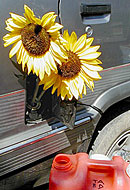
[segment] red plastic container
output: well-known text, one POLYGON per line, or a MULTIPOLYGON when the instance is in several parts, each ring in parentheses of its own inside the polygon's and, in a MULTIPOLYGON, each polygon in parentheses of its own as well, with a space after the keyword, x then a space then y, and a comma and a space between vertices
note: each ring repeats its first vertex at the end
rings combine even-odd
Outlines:
POLYGON ((101 190, 130 190, 130 178, 127 174, 126 169, 128 167, 129 163, 125 162, 122 158, 118 156, 114 156, 112 160, 99 160, 89 159, 87 154, 85 153, 78 153, 74 155, 60 154, 58 155, 54 158, 50 174, 49 183, 49 190, 101 190))

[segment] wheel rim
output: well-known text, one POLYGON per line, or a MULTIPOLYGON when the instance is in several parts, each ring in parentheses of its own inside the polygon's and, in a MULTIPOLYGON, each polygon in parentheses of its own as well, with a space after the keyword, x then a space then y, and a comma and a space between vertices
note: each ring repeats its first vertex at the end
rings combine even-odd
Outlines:
POLYGON ((107 152, 107 156, 111 158, 114 156, 121 156, 125 161, 130 162, 130 130, 126 132, 119 136, 109 149, 107 152))

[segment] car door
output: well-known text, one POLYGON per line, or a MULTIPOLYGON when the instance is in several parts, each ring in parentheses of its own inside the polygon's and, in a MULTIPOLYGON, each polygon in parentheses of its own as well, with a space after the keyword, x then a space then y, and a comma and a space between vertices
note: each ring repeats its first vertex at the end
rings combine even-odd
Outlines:
POLYGON ((116 66, 127 63, 130 61, 129 52, 129 48, 130 38, 129 34, 130 30, 130 24, 129 20, 130 18, 130 14, 129 10, 130 2, 127 0, 125 2, 120 0, 114 0, 116 1, 110 0, 77 0, 73 1, 73 0, 68 1, 62 0, 61 7, 61 12, 62 22, 64 26, 65 29, 69 29, 69 32, 72 32, 74 29, 78 35, 80 35, 86 32, 86 27, 87 29, 88 25, 93 32, 92 33, 87 35, 92 36, 95 38, 94 44, 99 44, 101 45, 101 49, 102 54, 101 58, 103 62, 103 67, 106 68, 114 66, 116 66))
POLYGON ((130 79, 130 47, 130 10, 129 12, 130 1, 128 0, 124 1, 120 0, 78 0, 72 1, 74 0, 65 1, 67 0, 61 0, 61 19, 63 26, 64 24, 64 29, 68 29, 70 34, 74 30, 77 34, 79 36, 87 32, 88 37, 94 37, 94 41, 93 45, 101 45, 100 51, 102 52, 100 59, 103 63, 102 65, 104 70, 101 74, 103 79, 95 83, 95 88, 93 94, 88 88, 88 93, 86 99, 83 100, 88 103, 93 103, 99 96, 101 94, 106 90, 110 89, 112 87, 130 79))

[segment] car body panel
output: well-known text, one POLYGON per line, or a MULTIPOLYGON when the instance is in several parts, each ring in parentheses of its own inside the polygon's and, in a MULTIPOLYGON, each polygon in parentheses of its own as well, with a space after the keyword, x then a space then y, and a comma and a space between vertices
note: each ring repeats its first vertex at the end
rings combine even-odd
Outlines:
POLYGON ((67 127, 58 121, 52 122, 46 121, 42 122, 39 124, 32 127, 28 127, 28 131, 27 129, 23 131, 7 137, 1 140, 0 149, 0 159, 1 165, 0 172, 0 176, 2 176, 8 173, 34 162, 53 154, 66 148, 73 147, 71 146, 77 147, 82 141, 86 139, 90 140, 92 135, 93 127, 90 116, 87 114, 86 110, 79 112, 76 117, 75 128, 72 130, 68 130, 67 127), (53 126, 54 130, 50 130, 53 126), (86 127, 87 124, 87 129, 86 127))
MULTIPOLYGON (((1 68, 0 73, 0 78, 1 82, 0 89, 0 112, 2 117, 0 118, 1 126, 0 125, 1 130, 0 159, 2 165, 0 173, 4 175, 22 167, 60 151, 73 145, 82 143, 83 141, 87 139, 89 144, 94 130, 100 117, 101 117, 100 113, 95 110, 86 108, 84 105, 81 110, 77 112, 76 120, 74 129, 70 130, 60 122, 53 118, 49 118, 38 123, 27 125, 25 121, 26 99, 26 95, 27 91, 21 85, 14 73, 18 75, 20 74, 12 64, 8 57, 10 47, 4 49, 2 38, 7 32, 5 29, 5 25, 4 21, 9 17, 9 11, 23 15, 23 7, 25 3, 33 9, 37 16, 41 16, 48 11, 54 11, 59 14, 61 22, 64 26, 64 29, 69 29, 69 33, 76 30, 78 37, 85 33, 88 24, 84 24, 80 12, 81 12, 80 8, 81 4, 87 4, 91 5, 96 4, 107 4, 111 5, 111 9, 110 18, 104 23, 99 19, 95 18, 95 21, 89 19, 89 25, 93 30, 92 38, 94 36, 94 41, 93 45, 101 45, 100 51, 102 52, 101 59, 104 70, 100 72, 102 79, 95 82, 94 93, 87 89, 87 95, 79 100, 81 103, 98 107, 103 113, 111 105, 129 96, 130 92, 129 82, 130 80, 130 67, 129 44, 130 40, 129 35, 129 19, 130 13, 128 8, 130 3, 129 0, 125 0, 125 4, 122 0, 98 0, 98 2, 95 0, 58 0, 39 0, 15 1, 17 0, 4 1, 0 0, 0 5, 1 9, 0 16, 1 20, 0 47, 1 52, 0 59, 1 68), (57 8, 59 2, 59 11, 57 8), (124 91, 125 87, 128 90, 124 91), (109 92, 113 92, 110 95, 109 92)), ((45 103, 53 104, 54 99, 47 96, 45 103)), ((45 112, 47 113, 47 108, 45 112)))
POLYGON ((79 36, 85 33, 86 29, 88 25, 92 27, 93 31, 93 33, 90 37, 94 37, 94 41, 93 45, 97 44, 101 45, 100 51, 102 52, 101 59, 103 63, 103 68, 107 68, 124 64, 129 62, 130 60, 129 54, 130 50, 129 43, 130 45, 130 22, 129 24, 130 13, 128 8, 130 5, 130 1, 128 0, 124 1, 120 0, 87 0, 74 0, 76 1, 71 0, 65 1, 67 0, 63 0, 62 2, 61 0, 61 19, 65 29, 69 29, 69 32, 76 31, 77 35, 79 36), (102 17, 98 17, 98 15, 91 19, 88 17, 86 17, 86 21, 88 19, 89 23, 83 24, 83 21, 81 15, 81 9, 80 11, 81 4, 92 5, 107 5, 107 4, 111 6, 110 21, 107 23, 100 24, 97 20, 97 24, 93 24, 93 19, 102 19, 102 17))
MULTIPOLYGON (((130 96, 130 88, 129 84, 130 78, 130 48, 129 50, 130 44, 130 29, 129 24, 130 13, 128 8, 130 3, 128 0, 124 2, 120 0, 114 0, 116 1, 110 0, 78 0, 72 1, 74 0, 67 1, 63 0, 61 3, 61 22, 69 32, 71 34, 72 31, 75 31, 79 37, 86 32, 86 28, 89 27, 90 36, 88 32, 89 37, 94 37, 94 41, 92 45, 101 45, 100 49, 99 49, 102 53, 99 58, 103 63, 101 66, 105 69, 99 73, 102 77, 102 79, 98 81, 95 81, 95 85, 94 92, 87 88, 87 95, 83 97, 80 101, 83 103, 92 105, 96 106, 104 112, 113 104, 125 98, 130 96), (109 19, 103 19, 106 17, 106 13, 104 14, 98 15, 98 13, 93 16, 85 13, 82 16, 83 9, 82 5, 94 7, 94 11, 96 6, 98 11, 105 5, 110 9, 107 18, 109 15, 109 19)), ((89 109, 91 114, 93 112, 94 125, 96 126, 101 116, 98 112, 92 109, 89 109)))

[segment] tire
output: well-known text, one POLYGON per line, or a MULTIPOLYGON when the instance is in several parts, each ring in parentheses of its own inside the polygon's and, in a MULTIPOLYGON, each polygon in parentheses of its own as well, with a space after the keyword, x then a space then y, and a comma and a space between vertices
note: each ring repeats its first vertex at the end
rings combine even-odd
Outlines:
POLYGON ((99 133, 99 134, 93 144, 92 149, 89 154, 91 155, 94 154, 104 154, 111 158, 115 155, 119 155, 123 157, 126 161, 130 161, 130 110, 120 115, 108 123, 99 133))

